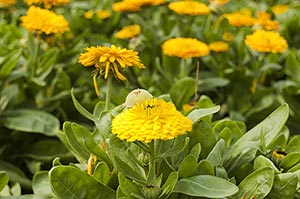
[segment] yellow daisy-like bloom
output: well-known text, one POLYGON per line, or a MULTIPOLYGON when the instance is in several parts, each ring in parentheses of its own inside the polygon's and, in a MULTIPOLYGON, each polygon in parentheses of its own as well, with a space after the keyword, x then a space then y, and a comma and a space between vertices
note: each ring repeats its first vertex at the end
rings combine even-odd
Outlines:
POLYGON ((163 4, 167 1, 164 0, 122 0, 124 1, 117 2, 112 5, 112 7, 113 11, 118 12, 133 12, 141 10, 141 7, 144 6, 150 5, 154 6, 158 5, 163 4))
POLYGON ((94 12, 92 10, 88 10, 90 11, 86 11, 84 14, 84 17, 87 19, 92 19, 94 15, 94 12))
POLYGON ((108 10, 97 10, 96 13, 97 16, 102 19, 106 19, 110 17, 111 15, 110 11, 108 10))
POLYGON ((213 42, 209 44, 209 48, 211 51, 218 52, 226 52, 228 50, 229 46, 226 42, 220 41, 215 41, 217 42, 213 42))
POLYGON ((122 140, 127 140, 128 142, 141 141, 147 143, 151 142, 153 140, 159 140, 157 139, 165 140, 172 139, 187 132, 192 130, 192 121, 188 118, 184 116, 178 111, 176 109, 174 104, 170 102, 166 102, 161 99, 153 99, 146 100, 142 103, 139 103, 131 108, 126 110, 115 117, 112 121, 112 133, 118 135, 116 136, 122 140))
POLYGON ((272 12, 277 15, 282 14, 288 11, 289 10, 289 6, 287 5, 279 4, 277 5, 276 5, 272 7, 271 8, 272 12))
POLYGON ((215 5, 220 6, 221 6, 229 2, 231 0, 210 0, 209 2, 215 5))
POLYGON ((53 6, 60 6, 66 4, 67 4, 71 1, 69 0, 25 0, 23 1, 29 5, 36 4, 43 4, 45 8, 49 9, 50 8, 53 6))
POLYGON ((256 21, 257 20, 250 15, 252 14, 246 11, 237 11, 239 12, 230 13, 222 15, 228 20, 230 25, 239 27, 244 26, 251 26, 255 24, 256 21))
POLYGON ((194 16, 199 15, 205 15, 210 13, 210 11, 209 7, 205 4, 200 2, 194 1, 179 1, 177 2, 172 2, 168 5, 169 9, 170 9, 178 14, 182 15, 187 14, 185 15, 190 15, 194 16))
POLYGON ((141 27, 138 25, 137 24, 133 25, 127 26, 123 28, 114 35, 117 38, 122 39, 126 39, 131 38, 140 34, 141 32, 141 27))
POLYGON ((164 54, 171 56, 175 56, 186 59, 194 57, 200 57, 205 56, 209 54, 209 47, 204 43, 196 39, 192 38, 175 38, 167 40, 162 44, 162 49, 164 54))
POLYGON ((257 24, 258 25, 267 30, 278 30, 279 28, 279 22, 275 20, 271 20, 271 15, 268 13, 264 11, 262 11, 258 13, 258 17, 257 24))
POLYGON ((3 7, 7 7, 15 4, 16 2, 16 0, 0 0, 0 8, 3 7))
POLYGON ((252 49, 259 52, 263 52, 280 53, 284 52, 288 47, 287 41, 282 37, 280 35, 278 32, 262 30, 256 30, 253 34, 249 35, 246 36, 245 41, 246 45, 248 46, 252 49))
POLYGON ((234 35, 232 33, 228 32, 224 32, 222 36, 222 39, 225 41, 232 41, 234 39, 234 35))
POLYGON ((119 47, 114 46, 116 45, 112 45, 110 49, 110 47, 103 46, 91 47, 84 48, 86 52, 81 54, 78 62, 82 64, 84 66, 94 66, 99 70, 100 74, 101 75, 105 74, 104 75, 105 80, 108 76, 110 69, 116 77, 117 78, 121 80, 126 80, 126 77, 121 74, 119 70, 119 68, 124 68, 128 67, 135 66, 139 68, 145 68, 145 67, 141 62, 138 56, 138 53, 132 50, 127 50, 126 48, 122 49, 119 47))
POLYGON ((60 34, 69 31, 69 25, 68 23, 62 15, 58 15, 53 12, 46 9, 42 9, 38 7, 32 6, 27 10, 27 12, 25 16, 21 16, 21 22, 22 20, 21 26, 27 29, 28 31, 33 32, 37 32, 38 34, 42 33, 49 34, 60 34))

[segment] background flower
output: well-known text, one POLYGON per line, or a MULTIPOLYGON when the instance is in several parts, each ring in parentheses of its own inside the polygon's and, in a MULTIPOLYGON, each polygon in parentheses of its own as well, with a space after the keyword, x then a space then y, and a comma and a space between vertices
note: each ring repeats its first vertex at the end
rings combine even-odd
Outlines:
POLYGON ((238 11, 239 12, 230 13, 222 15, 228 20, 230 25, 239 27, 242 26, 252 26, 256 21, 257 20, 250 15, 252 14, 248 12, 244 12, 238 11))
POLYGON ((220 52, 226 52, 228 50, 229 46, 226 42, 220 41, 215 41, 217 42, 213 42, 209 44, 209 48, 211 51, 220 52))
POLYGON ((141 27, 139 25, 135 24, 135 25, 126 26, 116 33, 115 32, 115 37, 121 39, 126 39, 131 38, 135 36, 136 36, 141 33, 141 27))
POLYGON ((66 4, 70 2, 70 0, 25 0, 23 1, 29 5, 36 4, 42 4, 46 9, 47 7, 47 9, 52 7, 53 6, 58 6, 66 4))
POLYGON ((179 14, 184 15, 182 14, 193 15, 205 15, 210 13, 210 9, 209 8, 206 4, 195 1, 179 1, 177 2, 172 2, 168 5, 169 9, 170 9, 179 14))
POLYGON ((16 3, 16 0, 0 0, 0 7, 3 7, 10 6, 16 3))

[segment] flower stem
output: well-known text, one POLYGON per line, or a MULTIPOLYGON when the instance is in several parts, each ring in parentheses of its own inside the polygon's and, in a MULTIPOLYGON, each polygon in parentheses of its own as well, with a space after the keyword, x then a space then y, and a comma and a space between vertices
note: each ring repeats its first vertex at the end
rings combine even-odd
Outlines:
POLYGON ((150 157, 149 168, 149 172, 147 178, 147 182, 149 183, 153 183, 155 181, 156 175, 156 144, 157 146, 156 140, 154 140, 149 144, 150 146, 150 157))
POLYGON ((111 99, 112 82, 112 75, 110 75, 112 74, 108 75, 107 83, 106 98, 105 106, 105 110, 109 110, 109 107, 111 99))

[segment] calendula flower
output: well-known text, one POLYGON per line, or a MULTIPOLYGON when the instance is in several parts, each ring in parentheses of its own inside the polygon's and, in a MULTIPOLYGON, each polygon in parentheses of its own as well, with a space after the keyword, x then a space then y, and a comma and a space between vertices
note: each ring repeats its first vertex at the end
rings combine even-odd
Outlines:
POLYGON ((92 19, 94 15, 94 12, 91 10, 89 10, 84 13, 84 17, 87 19, 92 19))
POLYGON ((141 32, 141 27, 139 25, 135 24, 133 25, 127 26, 123 28, 114 35, 117 38, 122 39, 126 39, 134 37, 140 34, 141 32))
POLYGON ((141 10, 141 7, 144 6, 150 5, 154 6, 162 4, 166 2, 165 0, 122 0, 124 1, 117 2, 112 5, 113 10, 116 12, 133 12, 141 10))
POLYGON ((27 10, 27 12, 25 16, 21 16, 21 26, 27 29, 28 31, 33 32, 37 32, 38 34, 42 33, 49 34, 58 34, 63 33, 67 31, 69 31, 69 25, 68 23, 62 15, 58 15, 51 11, 46 9, 42 9, 38 7, 32 6, 27 10))
POLYGON ((234 35, 232 33, 228 32, 224 32, 222 36, 222 39, 225 41, 232 41, 234 39, 234 35))
POLYGON ((228 50, 229 46, 226 42, 220 41, 215 41, 217 42, 213 42, 209 44, 209 48, 211 51, 218 52, 226 52, 228 50))
POLYGON ((186 59, 194 57, 200 57, 205 56, 209 54, 209 47, 204 43, 196 39, 192 38, 174 38, 166 41, 162 44, 162 49, 164 54, 171 56, 175 56, 186 59))
POLYGON ((262 30, 256 30, 253 34, 249 35, 246 36, 245 41, 246 45, 252 49, 259 52, 263 52, 280 53, 284 52, 288 47, 287 41, 282 37, 280 35, 278 32, 262 30))
POLYGON ((143 103, 139 103, 131 108, 126 110, 115 117, 112 121, 112 133, 118 135, 116 136, 122 140, 125 140, 129 142, 140 141, 147 143, 151 142, 153 140, 159 140, 157 139, 165 140, 172 139, 187 132, 192 130, 192 121, 188 118, 184 116, 178 111, 176 110, 175 105, 171 102, 165 102, 164 100, 155 98, 153 99, 145 100, 143 103))
POLYGON ((288 11, 289 10, 289 6, 288 5, 278 4, 279 5, 272 6, 271 9, 273 13, 277 15, 282 14, 288 11))
POLYGON ((229 2, 231 0, 210 0, 209 2, 215 5, 220 6, 221 6, 229 2))
POLYGON ((98 10, 97 9, 96 14, 99 18, 104 19, 109 18, 111 15, 110 11, 106 10, 98 10))
POLYGON ((258 13, 257 25, 267 30, 278 30, 279 28, 279 22, 275 20, 271 20, 271 15, 268 13, 264 11, 262 11, 258 13))
POLYGON ((232 13, 224 14, 223 17, 227 19, 230 25, 239 27, 244 26, 252 26, 256 21, 256 19, 252 17, 250 12, 246 10, 242 11, 240 11, 232 13))
POLYGON ((15 4, 16 2, 16 0, 0 0, 0 8, 3 7, 7 7, 15 4))
POLYGON ((180 1, 176 2, 171 2, 168 6, 171 10, 181 15, 185 15, 183 14, 195 16, 196 15, 205 15, 210 13, 210 11, 209 7, 205 4, 200 2, 194 1, 180 1))
POLYGON ((37 4, 41 4, 46 8, 48 9, 52 7, 53 6, 60 6, 66 4, 67 4, 71 1, 69 0, 25 0, 23 1, 29 5, 37 4))

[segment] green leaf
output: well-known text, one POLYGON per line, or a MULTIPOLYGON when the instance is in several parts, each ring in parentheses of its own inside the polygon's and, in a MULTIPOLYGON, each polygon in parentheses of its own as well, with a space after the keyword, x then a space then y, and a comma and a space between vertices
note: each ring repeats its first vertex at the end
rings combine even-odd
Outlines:
POLYGON ((181 193, 186 195, 199 197, 216 198, 222 198, 230 196, 238 192, 238 187, 235 185, 224 179, 218 177, 207 175, 197 175, 199 176, 195 176, 187 178, 182 179, 178 181, 175 187, 174 192, 181 193))
POLYGON ((181 141, 174 144, 174 146, 173 146, 166 151, 161 153, 160 155, 159 153, 160 158, 164 158, 174 156, 178 154, 183 151, 189 142, 189 138, 187 136, 186 138, 181 140, 181 141))
POLYGON ((298 152, 294 152, 287 154, 283 159, 279 166, 281 168, 282 168, 286 170, 290 168, 295 165, 295 164, 299 162, 300 158, 300 153, 298 152))
POLYGON ((268 195, 271 190, 273 185, 274 175, 274 171, 272 168, 266 167, 261 169, 260 169, 253 172, 249 175, 238 185, 239 191, 236 195, 234 195, 233 199, 238 199, 242 198, 243 195, 246 194, 246 199, 248 199, 255 195, 255 199, 263 199, 268 195))
POLYGON ((190 155, 192 155, 196 158, 198 159, 201 152, 201 144, 199 143, 195 145, 194 145, 190 151, 190 155))
POLYGON ((62 199, 75 199, 98 198, 109 198, 113 199, 116 198, 116 192, 110 188, 100 183, 86 173, 82 171, 77 168, 70 166, 58 166, 53 168, 49 172, 49 176, 52 189, 56 195, 58 197, 62 199))
POLYGON ((268 167, 273 169, 275 173, 276 174, 280 173, 280 172, 271 160, 261 155, 257 157, 254 162, 253 169, 256 170, 263 168, 268 167))
POLYGON ((53 192, 52 192, 49 180, 48 171, 40 171, 34 175, 32 183, 32 187, 34 194, 48 195, 51 196, 53 195, 53 192))
POLYGON ((176 185, 178 178, 178 172, 171 172, 168 177, 165 183, 162 187, 162 192, 159 198, 161 199, 165 199, 169 198, 169 197, 173 191, 176 185))
POLYGON ((291 138, 287 145, 285 149, 285 151, 289 153, 292 152, 299 152, 300 150, 300 140, 299 136, 295 136, 291 138))
POLYGON ((125 195, 127 199, 133 199, 137 198, 132 195, 140 195, 142 187, 142 186, 139 185, 135 183, 131 180, 127 178, 121 173, 118 174, 119 183, 120 183, 119 187, 124 195, 125 195))
POLYGON ((13 196, 1 197, 1 199, 56 199, 55 197, 46 195, 34 194, 25 194, 27 195, 13 196))
POLYGON ((179 177, 180 178, 184 178, 192 176, 195 171, 198 164, 197 161, 199 159, 192 155, 189 155, 185 157, 180 164, 178 169, 179 177))
POLYGON ((214 168, 210 162, 211 161, 205 160, 207 159, 202 159, 198 164, 198 165, 195 172, 196 175, 214 175, 215 173, 214 168))
POLYGON ((214 167, 218 165, 222 165, 223 163, 223 158, 226 151, 226 148, 225 141, 222 139, 218 141, 215 146, 208 155, 207 158, 207 159, 212 165, 214 167))
POLYGON ((223 87, 229 84, 230 81, 228 79, 217 77, 211 77, 213 78, 200 79, 198 83, 199 87, 199 90, 203 92, 203 91, 207 91, 212 90, 217 87, 223 87))
POLYGON ((189 113, 187 117, 191 119, 193 123, 193 124, 199 122, 201 118, 202 118, 208 115, 211 115, 219 111, 220 110, 220 106, 218 106, 220 105, 209 108, 205 108, 195 109, 189 113))
POLYGON ((7 77, 16 66, 20 59, 22 54, 22 50, 20 49, 18 49, 13 51, 8 55, 6 56, 2 63, 0 63, 1 66, 0 71, 0 77, 1 79, 7 77))
POLYGON ((93 177, 98 181, 103 184, 107 184, 109 182, 110 176, 110 170, 106 163, 103 162, 99 162, 95 168, 94 170, 93 177))
POLYGON ((13 110, 4 112, 2 116, 1 123, 4 126, 10 129, 26 132, 35 133, 39 133, 43 134, 47 136, 55 136, 58 131, 60 126, 59 121, 57 118, 46 112, 37 110, 24 109, 21 109, 17 110, 13 110))
POLYGON ((2 189, 8 184, 9 180, 9 176, 8 176, 7 172, 3 171, 0 171, 0 193, 2 189))

